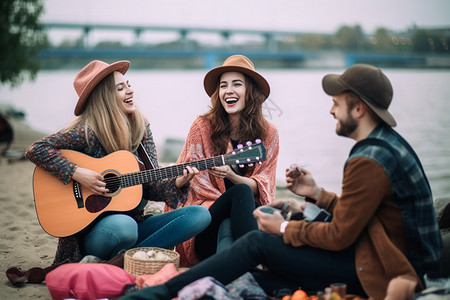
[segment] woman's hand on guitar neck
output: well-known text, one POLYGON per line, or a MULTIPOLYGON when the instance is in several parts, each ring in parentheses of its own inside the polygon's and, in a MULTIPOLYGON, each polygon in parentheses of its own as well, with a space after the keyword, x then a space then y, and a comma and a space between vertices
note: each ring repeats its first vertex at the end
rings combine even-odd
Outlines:
POLYGON ((72 179, 78 182, 83 186, 88 189, 92 192, 99 195, 104 194, 110 192, 106 187, 103 176, 94 171, 85 168, 77 167, 72 175, 72 179))
POLYGON ((175 185, 177 188, 181 188, 189 182, 193 177, 199 173, 199 171, 196 167, 192 167, 188 165, 187 164, 186 169, 183 170, 183 175, 178 176, 175 181, 175 185))

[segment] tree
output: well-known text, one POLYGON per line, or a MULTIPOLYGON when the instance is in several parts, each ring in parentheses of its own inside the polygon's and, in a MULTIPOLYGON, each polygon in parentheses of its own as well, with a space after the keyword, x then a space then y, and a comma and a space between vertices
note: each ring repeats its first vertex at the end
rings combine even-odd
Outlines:
POLYGON ((391 52, 393 47, 392 46, 391 38, 387 29, 382 27, 376 29, 375 36, 376 42, 375 49, 380 52, 391 52))
POLYGON ((24 74, 28 73, 29 79, 34 80, 40 67, 40 64, 37 55, 40 49, 47 47, 48 43, 47 35, 38 21, 43 11, 43 5, 42 0, 0 0, 0 83, 5 84, 9 84, 13 87, 17 86, 23 82, 24 78, 24 74))
POLYGON ((339 28, 335 36, 337 44, 344 50, 349 51, 361 51, 364 46, 364 34, 362 29, 358 24, 353 27, 347 26, 343 26, 339 28))

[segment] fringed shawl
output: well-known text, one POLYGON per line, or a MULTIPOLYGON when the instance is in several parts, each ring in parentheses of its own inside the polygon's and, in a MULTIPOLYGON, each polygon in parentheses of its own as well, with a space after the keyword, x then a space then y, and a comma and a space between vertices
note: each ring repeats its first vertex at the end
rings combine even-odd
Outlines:
MULTIPOLYGON (((279 150, 279 138, 277 129, 267 121, 267 135, 263 142, 266 149, 266 159, 261 165, 256 164, 246 176, 255 180, 258 186, 259 195, 255 197, 255 202, 260 205, 264 205, 274 200, 276 188, 276 172, 279 150)), ((199 117, 192 124, 183 149, 178 159, 177 163, 183 163, 189 161, 203 159, 215 156, 213 153, 213 147, 211 139, 211 129, 209 121, 203 117, 199 117)), ((179 204, 178 208, 187 205, 201 205, 209 208, 215 200, 221 196, 226 190, 224 180, 215 177, 204 171, 194 177, 190 182, 190 190, 186 204, 179 204)), ((194 239, 191 239, 175 248, 180 255, 180 265, 187 267, 194 265, 197 261, 194 251, 194 239)), ((228 146, 227 153, 233 150, 231 140, 228 146)), ((170 209, 167 205, 163 211, 169 211, 170 209)))

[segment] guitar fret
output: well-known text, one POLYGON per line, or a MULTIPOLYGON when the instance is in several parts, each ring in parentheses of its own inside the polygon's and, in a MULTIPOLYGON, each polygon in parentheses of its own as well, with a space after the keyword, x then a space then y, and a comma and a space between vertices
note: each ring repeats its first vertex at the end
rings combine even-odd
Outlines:
MULTIPOLYGON (((195 167, 200 171, 210 169, 214 167, 226 165, 225 156, 223 155, 213 157, 209 158, 176 165, 172 166, 155 169, 148 170, 122 175, 120 177, 120 186, 125 187, 133 186, 138 184, 142 184, 157 180, 168 178, 172 178, 183 174, 184 169, 188 166, 195 167)), ((227 157, 227 161, 231 158, 227 157)))

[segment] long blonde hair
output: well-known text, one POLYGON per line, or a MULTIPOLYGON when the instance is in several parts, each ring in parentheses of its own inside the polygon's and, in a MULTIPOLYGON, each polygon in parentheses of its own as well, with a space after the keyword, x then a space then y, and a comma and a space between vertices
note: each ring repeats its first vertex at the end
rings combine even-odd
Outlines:
MULTIPOLYGON (((66 132, 80 124, 83 124, 85 131, 89 128, 93 130, 106 152, 111 153, 120 150, 128 150, 134 152, 137 148, 144 137, 146 133, 147 120, 137 108, 132 114, 125 114, 119 106, 116 99, 115 84, 113 73, 111 73, 102 80, 91 92, 85 104, 85 108, 81 115, 70 124, 65 130, 66 132)), ((85 139, 89 140, 87 134, 85 139)))

